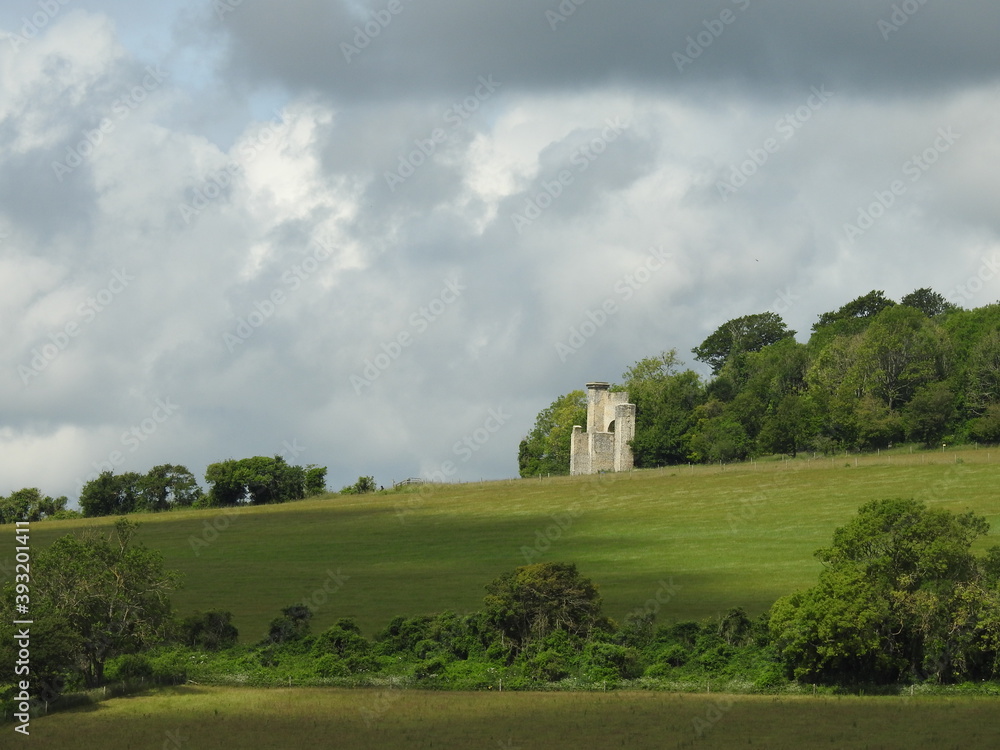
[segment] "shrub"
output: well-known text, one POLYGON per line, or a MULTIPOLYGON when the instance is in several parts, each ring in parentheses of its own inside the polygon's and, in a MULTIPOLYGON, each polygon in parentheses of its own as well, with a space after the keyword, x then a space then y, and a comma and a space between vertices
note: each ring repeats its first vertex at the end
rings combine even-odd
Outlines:
POLYGON ((141 654, 126 654, 107 664, 107 677, 112 680, 119 680, 124 681, 129 680, 148 679, 152 677, 154 672, 153 667, 148 658, 141 654))
POLYGON ((197 612, 183 620, 180 627, 180 639, 183 644, 195 648, 200 648, 211 651, 217 651, 229 648, 236 644, 238 637, 238 630, 232 623, 232 613, 227 611, 213 610, 203 613, 197 612))
POLYGON ((644 671, 638 652, 634 649, 609 643, 591 642, 585 646, 581 661, 581 670, 586 677, 595 682, 616 682, 622 679, 633 679, 639 677, 644 671))

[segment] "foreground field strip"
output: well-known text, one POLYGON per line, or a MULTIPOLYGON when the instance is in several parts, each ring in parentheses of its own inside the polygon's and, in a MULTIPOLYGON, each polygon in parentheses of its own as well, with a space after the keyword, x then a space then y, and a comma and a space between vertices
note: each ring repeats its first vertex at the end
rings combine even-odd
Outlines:
POLYGON ((814 747, 886 749, 924 747, 938 750, 996 748, 1000 742, 1000 715, 995 698, 925 698, 787 697, 637 692, 579 693, 460 693, 393 690, 289 689, 239 689, 184 686, 106 702, 38 719, 32 724, 32 747, 115 750, 160 746, 172 739, 185 749, 251 747, 257 750, 317 746, 335 748, 534 748, 626 747, 631 749, 764 747, 773 750, 814 747))

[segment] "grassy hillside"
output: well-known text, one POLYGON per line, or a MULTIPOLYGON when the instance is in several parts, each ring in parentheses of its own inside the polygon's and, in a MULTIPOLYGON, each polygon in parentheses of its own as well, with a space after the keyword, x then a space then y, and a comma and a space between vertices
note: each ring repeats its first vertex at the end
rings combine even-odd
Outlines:
MULTIPOLYGON (((243 641, 259 640, 281 607, 304 600, 315 610, 314 633, 343 616, 354 616, 370 635, 395 616, 478 609, 486 582, 518 565, 543 560, 571 561, 601 586, 607 613, 618 619, 659 596, 658 620, 698 618, 740 605, 757 614, 782 595, 814 583, 819 567, 812 554, 867 501, 885 497, 915 497, 955 511, 970 509, 987 516, 997 531, 987 544, 1000 544, 1000 451, 978 450, 762 462, 731 467, 686 467, 618 475, 439 486, 423 496, 414 489, 366 496, 328 496, 286 505, 237 509, 227 516, 213 510, 138 516, 141 541, 163 552, 167 566, 184 573, 184 586, 173 598, 181 614, 212 608, 232 610, 243 641)), ((109 528, 112 519, 33 524, 32 543, 39 549, 61 534, 87 527, 109 528)))

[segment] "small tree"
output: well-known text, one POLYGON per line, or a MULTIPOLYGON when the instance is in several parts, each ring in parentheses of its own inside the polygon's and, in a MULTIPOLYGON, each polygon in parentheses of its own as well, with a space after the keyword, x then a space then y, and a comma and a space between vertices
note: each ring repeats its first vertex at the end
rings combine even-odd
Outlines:
POLYGON ((68 499, 64 496, 55 499, 49 496, 45 496, 36 488, 24 488, 14 492, 7 498, 0 496, 0 523, 12 523, 16 521, 35 521, 51 517, 65 509, 68 499))
POLYGON ((605 622, 601 615, 601 598, 595 584, 580 574, 574 564, 548 562, 519 567, 514 571, 501 576, 488 585, 484 603, 488 622, 496 628, 518 649, 557 630, 585 637, 596 627, 605 622))
POLYGON ((127 472, 117 476, 111 471, 104 471, 96 478, 86 483, 82 488, 79 501, 84 516, 91 517, 128 514, 146 508, 146 498, 143 492, 144 476, 134 472, 127 472))
POLYGON ((238 630, 232 623, 232 613, 227 611, 213 610, 204 613, 198 612, 184 619, 181 625, 181 641, 188 646, 213 651, 217 651, 231 647, 236 644, 238 637, 238 630))
POLYGON ((310 628, 309 623, 312 613, 308 606, 303 604, 295 604, 282 609, 281 615, 273 620, 270 625, 266 642, 280 644, 300 640, 308 636, 310 628))
POLYGON ((305 493, 308 497, 326 493, 326 480, 327 468, 313 465, 306 466, 305 477, 305 493))
POLYGON ((360 476, 354 485, 344 487, 341 491, 341 494, 368 494, 376 491, 377 487, 373 476, 360 476))
POLYGON ((834 532, 833 545, 816 553, 825 566, 814 588, 777 600, 770 613, 770 631, 792 676, 813 681, 864 681, 893 682, 905 678, 944 681, 994 678, 1000 669, 1000 593, 997 589, 997 576, 1000 571, 1000 549, 993 548, 983 560, 971 552, 972 543, 989 530, 985 519, 970 513, 956 515, 941 509, 929 509, 915 500, 880 500, 865 505, 850 523, 834 532))
POLYGON ((92 533, 81 537, 67 535, 58 539, 47 549, 37 553, 32 572, 32 607, 38 612, 50 611, 65 627, 60 643, 72 660, 64 668, 80 670, 88 687, 102 685, 106 659, 122 654, 139 652, 161 642, 168 632, 173 620, 168 594, 176 587, 177 575, 164 569, 161 554, 133 541, 138 524, 121 518, 115 524, 113 533, 107 536, 92 533))

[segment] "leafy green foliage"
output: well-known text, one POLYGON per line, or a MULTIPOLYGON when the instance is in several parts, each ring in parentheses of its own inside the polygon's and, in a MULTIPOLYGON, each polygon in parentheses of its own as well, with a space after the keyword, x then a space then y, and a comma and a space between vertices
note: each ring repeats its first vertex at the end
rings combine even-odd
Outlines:
POLYGON ((705 389, 698 375, 691 370, 679 371, 681 364, 675 349, 637 362, 623 374, 624 386, 632 402, 636 404, 636 430, 632 445, 635 464, 639 469, 686 461, 689 453, 689 434, 696 421, 694 410, 705 401, 705 389))
POLYGON ((360 476, 354 485, 344 487, 339 494, 351 494, 358 495, 371 493, 377 491, 377 486, 373 476, 360 476))
POLYGON ((305 492, 306 496, 310 497, 322 494, 326 492, 326 482, 327 468, 313 465, 306 466, 305 477, 305 492))
POLYGON ((920 288, 901 298, 900 304, 919 310, 928 317, 933 318, 957 311, 959 307, 950 302, 942 295, 929 288, 920 288))
POLYGON ((519 445, 518 462, 520 476, 527 477, 546 475, 565 475, 569 474, 571 441, 572 432, 574 425, 586 426, 586 401, 584 391, 576 390, 558 398, 537 416, 534 427, 519 445))
POLYGON ((484 606, 489 622, 497 628, 514 649, 521 649, 534 640, 542 638, 557 630, 562 630, 572 635, 585 636, 604 622, 601 616, 601 598, 594 583, 579 574, 575 565, 562 563, 538 563, 519 568, 498 578, 488 585, 484 606))
POLYGON ((129 472, 118 475, 111 471, 104 471, 96 478, 87 482, 81 490, 80 505, 84 516, 93 517, 112 515, 123 515, 136 512, 155 512, 168 510, 174 507, 186 507, 201 503, 203 494, 194 477, 184 466, 165 464, 153 468, 145 475, 129 472))
POLYGON ((184 619, 180 627, 180 642, 191 648, 199 648, 211 651, 217 651, 235 646, 238 638, 238 630, 232 623, 232 612, 217 610, 211 610, 203 613, 198 612, 184 619))
POLYGON ((152 511, 162 511, 174 507, 189 507, 198 502, 202 495, 202 491, 192 473, 185 466, 165 464, 152 468, 140 483, 145 502, 145 509, 152 511))
POLYGON ((699 345, 692 350, 697 360, 707 363, 712 367, 713 373, 717 374, 727 362, 743 354, 758 351, 782 339, 794 337, 795 331, 789 330, 779 315, 771 312, 766 312, 733 319, 723 324, 699 345))
POLYGON ((303 467, 289 465, 281 455, 271 458, 259 456, 237 460, 230 460, 210 464, 206 470, 206 480, 211 486, 205 503, 212 507, 226 507, 248 503, 256 505, 285 502, 305 498, 307 474, 303 467))
POLYGON ((982 561, 971 552, 972 543, 989 530, 985 519, 969 513, 958 515, 930 508, 912 500, 881 500, 863 506, 855 519, 835 532, 832 546, 816 553, 825 566, 816 587, 778 600, 771 611, 770 629, 790 673, 798 679, 825 682, 889 682, 921 678, 935 681, 992 678, 1000 671, 1000 594, 995 586, 993 560, 1000 558, 1000 550, 982 561))
POLYGON ((59 513, 64 512, 68 499, 64 496, 54 499, 49 496, 45 496, 36 488, 23 488, 12 493, 7 497, 0 496, 0 524, 12 523, 16 521, 26 521, 33 522, 54 517, 59 513))
POLYGON ((48 548, 37 554, 33 563, 31 596, 32 610, 39 627, 33 633, 32 645, 44 650, 42 654, 32 651, 32 669, 44 664, 44 674, 53 680, 64 674, 81 673, 87 686, 102 685, 105 662, 116 655, 141 651, 165 639, 173 623, 169 594, 176 586, 176 576, 164 570, 161 555, 134 541, 137 524, 119 518, 110 537, 92 534, 81 537, 67 535, 58 539, 48 548))
POLYGON ((303 604, 294 604, 282 609, 281 615, 273 620, 270 625, 265 643, 276 644, 282 644, 305 639, 309 634, 309 621, 313 614, 309 607, 303 604))

